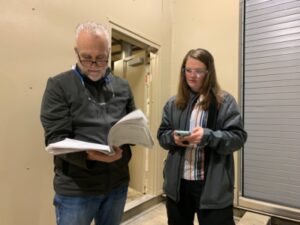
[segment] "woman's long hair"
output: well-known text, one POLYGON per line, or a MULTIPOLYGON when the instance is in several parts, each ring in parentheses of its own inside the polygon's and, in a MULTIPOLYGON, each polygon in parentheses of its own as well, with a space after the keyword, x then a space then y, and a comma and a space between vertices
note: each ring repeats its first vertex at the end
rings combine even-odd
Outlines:
POLYGON ((216 98, 218 109, 223 99, 221 95, 221 89, 218 83, 216 73, 214 62, 214 58, 207 50, 198 48, 199 49, 194 49, 189 51, 185 56, 182 63, 180 73, 180 79, 178 87, 178 90, 176 98, 176 106, 181 109, 183 109, 186 107, 189 100, 191 90, 186 80, 185 71, 185 67, 188 57, 195 59, 202 62, 206 66, 207 72, 203 81, 202 86, 197 94, 203 95, 203 99, 199 104, 203 110, 208 110, 209 105, 213 98, 216 98))

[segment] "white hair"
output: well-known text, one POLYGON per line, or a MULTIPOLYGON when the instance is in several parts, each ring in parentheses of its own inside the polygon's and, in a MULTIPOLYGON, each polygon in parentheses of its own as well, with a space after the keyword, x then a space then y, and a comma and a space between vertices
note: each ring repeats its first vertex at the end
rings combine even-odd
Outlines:
POLYGON ((79 35, 82 31, 88 32, 92 34, 97 36, 101 36, 103 33, 105 38, 107 41, 109 47, 110 45, 110 36, 109 32, 106 27, 105 27, 101 24, 95 23, 97 22, 87 21, 89 22, 82 23, 77 25, 75 33, 76 42, 77 42, 79 35))

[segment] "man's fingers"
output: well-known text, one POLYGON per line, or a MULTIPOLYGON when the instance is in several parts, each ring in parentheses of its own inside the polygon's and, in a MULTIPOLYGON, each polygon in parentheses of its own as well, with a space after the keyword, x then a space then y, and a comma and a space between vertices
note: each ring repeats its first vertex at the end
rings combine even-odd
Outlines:
POLYGON ((122 149, 118 148, 115 149, 115 154, 113 155, 107 155, 103 153, 97 151, 91 150, 87 151, 87 157, 89 160, 93 160, 97 161, 106 162, 108 163, 113 162, 120 159, 122 156, 122 149))

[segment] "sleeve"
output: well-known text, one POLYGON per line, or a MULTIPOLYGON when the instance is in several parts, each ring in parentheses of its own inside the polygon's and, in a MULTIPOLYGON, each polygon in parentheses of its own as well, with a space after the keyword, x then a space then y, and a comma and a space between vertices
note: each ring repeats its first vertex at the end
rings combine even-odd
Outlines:
POLYGON ((45 144, 47 145, 51 143, 59 141, 71 136, 72 130, 72 126, 71 128, 72 123, 70 114, 68 104, 65 97, 63 89, 60 87, 59 83, 54 80, 53 78, 49 78, 47 84, 46 89, 44 93, 42 101, 40 118, 45 132, 45 144))
POLYGON ((242 119, 238 105, 235 100, 232 96, 228 95, 224 100, 224 101, 220 108, 218 116, 218 130, 214 131, 210 129, 206 128, 204 130, 204 134, 202 140, 200 144, 201 147, 207 147, 212 150, 216 151, 219 154, 225 155, 230 154, 240 149, 245 143, 247 138, 247 134, 243 127, 243 123, 242 119))
POLYGON ((126 106, 126 112, 129 113, 135 110, 136 108, 134 99, 131 88, 130 87, 128 83, 129 82, 127 82, 129 94, 129 98, 128 102, 126 106))
POLYGON ((172 101, 169 100, 166 104, 163 109, 162 120, 157 132, 157 138, 162 148, 166 149, 167 150, 175 150, 177 146, 176 145, 174 140, 173 133, 174 129, 170 121, 171 121, 172 101))
MULTIPOLYGON (((45 135, 45 145, 55 142, 60 141, 68 137, 72 137, 72 121, 70 112, 70 108, 64 91, 59 82, 53 78, 48 78, 47 85, 43 97, 41 107, 40 117, 42 125, 44 129, 45 135)), ((88 168, 87 155, 85 152, 78 152, 80 153, 64 154, 57 156, 70 163, 84 168, 88 168)))

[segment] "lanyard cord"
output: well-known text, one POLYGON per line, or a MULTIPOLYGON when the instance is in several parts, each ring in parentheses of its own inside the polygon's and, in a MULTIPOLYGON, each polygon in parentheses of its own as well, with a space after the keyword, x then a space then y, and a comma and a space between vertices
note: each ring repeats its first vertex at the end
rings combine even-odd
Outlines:
POLYGON ((72 69, 75 73, 76 76, 78 76, 83 86, 85 87, 85 85, 82 74, 80 73, 76 65, 74 65, 73 64, 72 69))
MULTIPOLYGON (((112 97, 114 100, 115 96, 115 93, 113 87, 111 83, 111 79, 108 76, 110 70, 107 69, 105 74, 104 76, 105 84, 109 86, 112 92, 112 97)), ((72 69, 77 77, 79 77, 79 78, 81 82, 81 83, 86 90, 86 88, 85 84, 82 73, 79 70, 77 66, 78 65, 74 65, 73 64, 72 69)))

